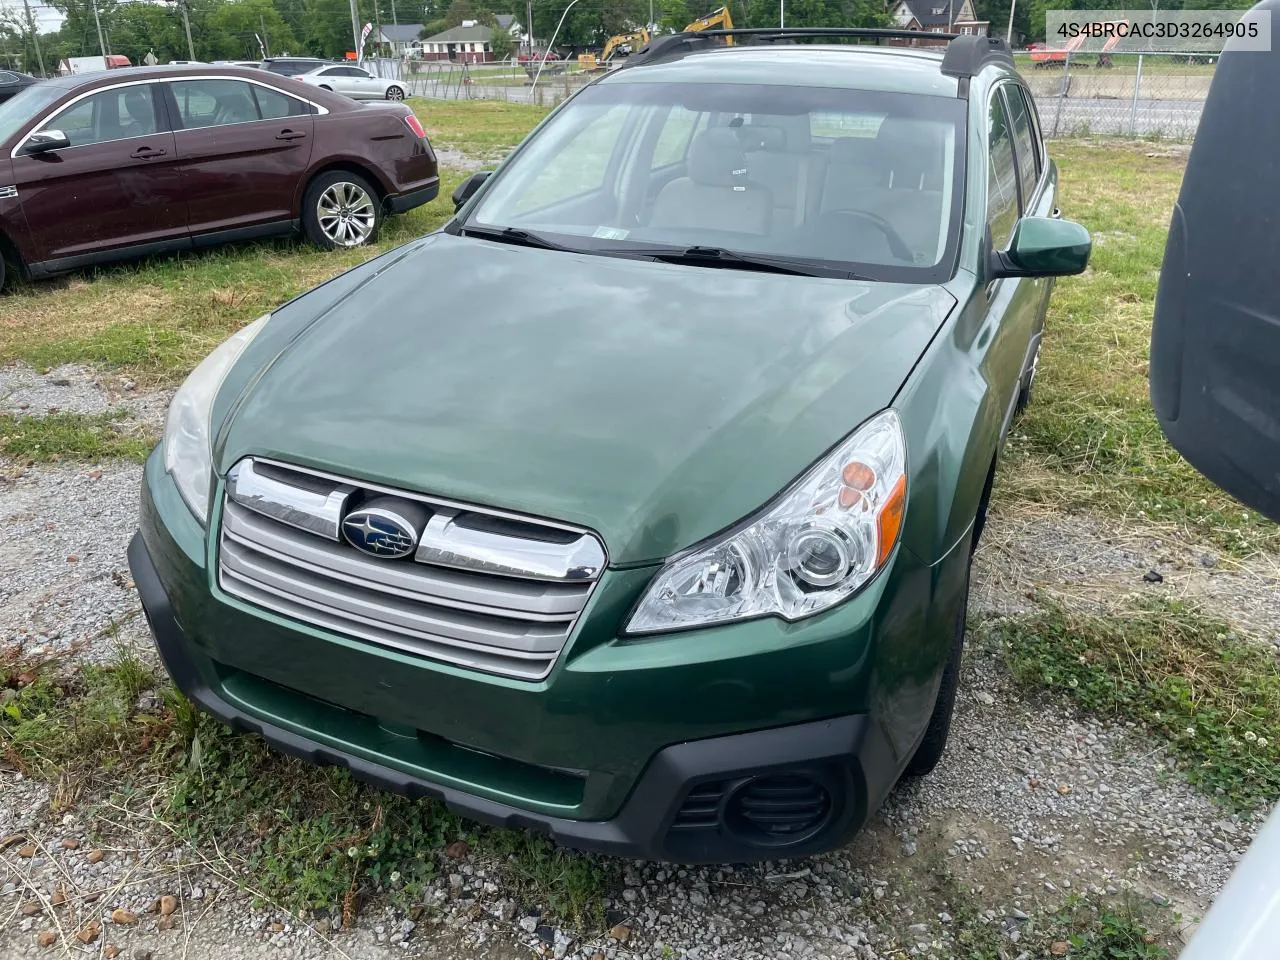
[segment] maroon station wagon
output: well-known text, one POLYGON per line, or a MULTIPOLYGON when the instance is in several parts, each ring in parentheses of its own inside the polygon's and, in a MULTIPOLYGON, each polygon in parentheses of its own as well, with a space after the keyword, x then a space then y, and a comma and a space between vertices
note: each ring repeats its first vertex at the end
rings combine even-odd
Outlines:
POLYGON ((353 247, 375 238, 383 214, 402 212, 433 200, 440 188, 435 154, 417 117, 403 104, 365 104, 259 70, 189 66, 138 68, 59 78, 35 84, 0 105, 0 255, 33 279, 108 261, 299 231, 324 248, 353 247))

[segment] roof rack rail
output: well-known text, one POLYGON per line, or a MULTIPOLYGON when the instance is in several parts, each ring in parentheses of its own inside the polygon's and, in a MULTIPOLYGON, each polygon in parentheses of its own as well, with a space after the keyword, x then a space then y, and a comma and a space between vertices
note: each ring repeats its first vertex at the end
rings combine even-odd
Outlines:
POLYGON ((757 44, 785 43, 800 39, 841 38, 876 40, 948 40, 941 68, 941 73, 959 78, 971 77, 989 62, 999 62, 1012 69, 1013 61, 1009 46, 1000 38, 950 33, 934 33, 901 29, 844 27, 816 28, 795 27, 791 28, 744 28, 687 32, 657 37, 623 62, 622 69, 683 57, 692 52, 717 46, 727 36, 757 44))
POLYGON ((1015 66, 1010 48, 1006 41, 998 37, 971 35, 960 35, 949 42, 942 61, 941 70, 943 74, 959 78, 968 78, 974 76, 988 63, 997 63, 1013 70, 1015 66))

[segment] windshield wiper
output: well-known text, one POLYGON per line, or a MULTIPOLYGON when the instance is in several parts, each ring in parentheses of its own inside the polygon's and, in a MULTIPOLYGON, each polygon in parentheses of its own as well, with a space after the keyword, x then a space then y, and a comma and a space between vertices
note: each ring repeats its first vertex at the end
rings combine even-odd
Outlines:
POLYGON ((832 276, 832 272, 817 266, 800 263, 788 258, 778 258, 765 255, 742 253, 718 247, 697 245, 688 247, 667 247, 655 248, 642 246, 626 250, 626 255, 648 258, 662 262, 730 269, 753 270, 795 276, 832 276))
POLYGON ((459 231, 465 236, 471 236, 495 240, 501 242, 538 248, 564 251, 571 249, 535 233, 514 227, 490 227, 466 225, 459 231))

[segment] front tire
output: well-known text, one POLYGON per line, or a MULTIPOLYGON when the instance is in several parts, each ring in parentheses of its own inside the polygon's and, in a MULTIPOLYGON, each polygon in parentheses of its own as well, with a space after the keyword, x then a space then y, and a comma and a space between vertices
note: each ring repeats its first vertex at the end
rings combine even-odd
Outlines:
POLYGON ((376 239, 382 217, 381 201, 375 189, 363 176, 343 170, 336 170, 318 176, 309 185, 303 200, 302 219, 304 230, 309 240, 324 249, 338 249, 358 247, 376 239))
POLYGON ((405 98, 405 92, 401 87, 393 85, 388 88, 386 92, 386 99, 390 101, 403 101, 405 98))

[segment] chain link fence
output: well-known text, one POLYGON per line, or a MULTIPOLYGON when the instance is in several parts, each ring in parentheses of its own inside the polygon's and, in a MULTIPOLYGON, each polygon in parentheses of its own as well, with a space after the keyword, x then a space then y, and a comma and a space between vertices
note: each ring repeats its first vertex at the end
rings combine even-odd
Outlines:
POLYGON ((575 61, 549 61, 544 64, 539 77, 537 62, 524 62, 514 58, 503 62, 471 63, 442 60, 392 59, 365 60, 362 65, 377 76, 402 82, 410 96, 450 100, 485 99, 553 106, 582 86, 590 77, 575 61))
POLYGON ((1039 51, 1030 56, 1018 55, 1016 61, 1037 102, 1042 128, 1047 137, 1103 135, 1189 141, 1194 137, 1215 67, 1214 57, 1171 54, 1074 54, 1039 51))

